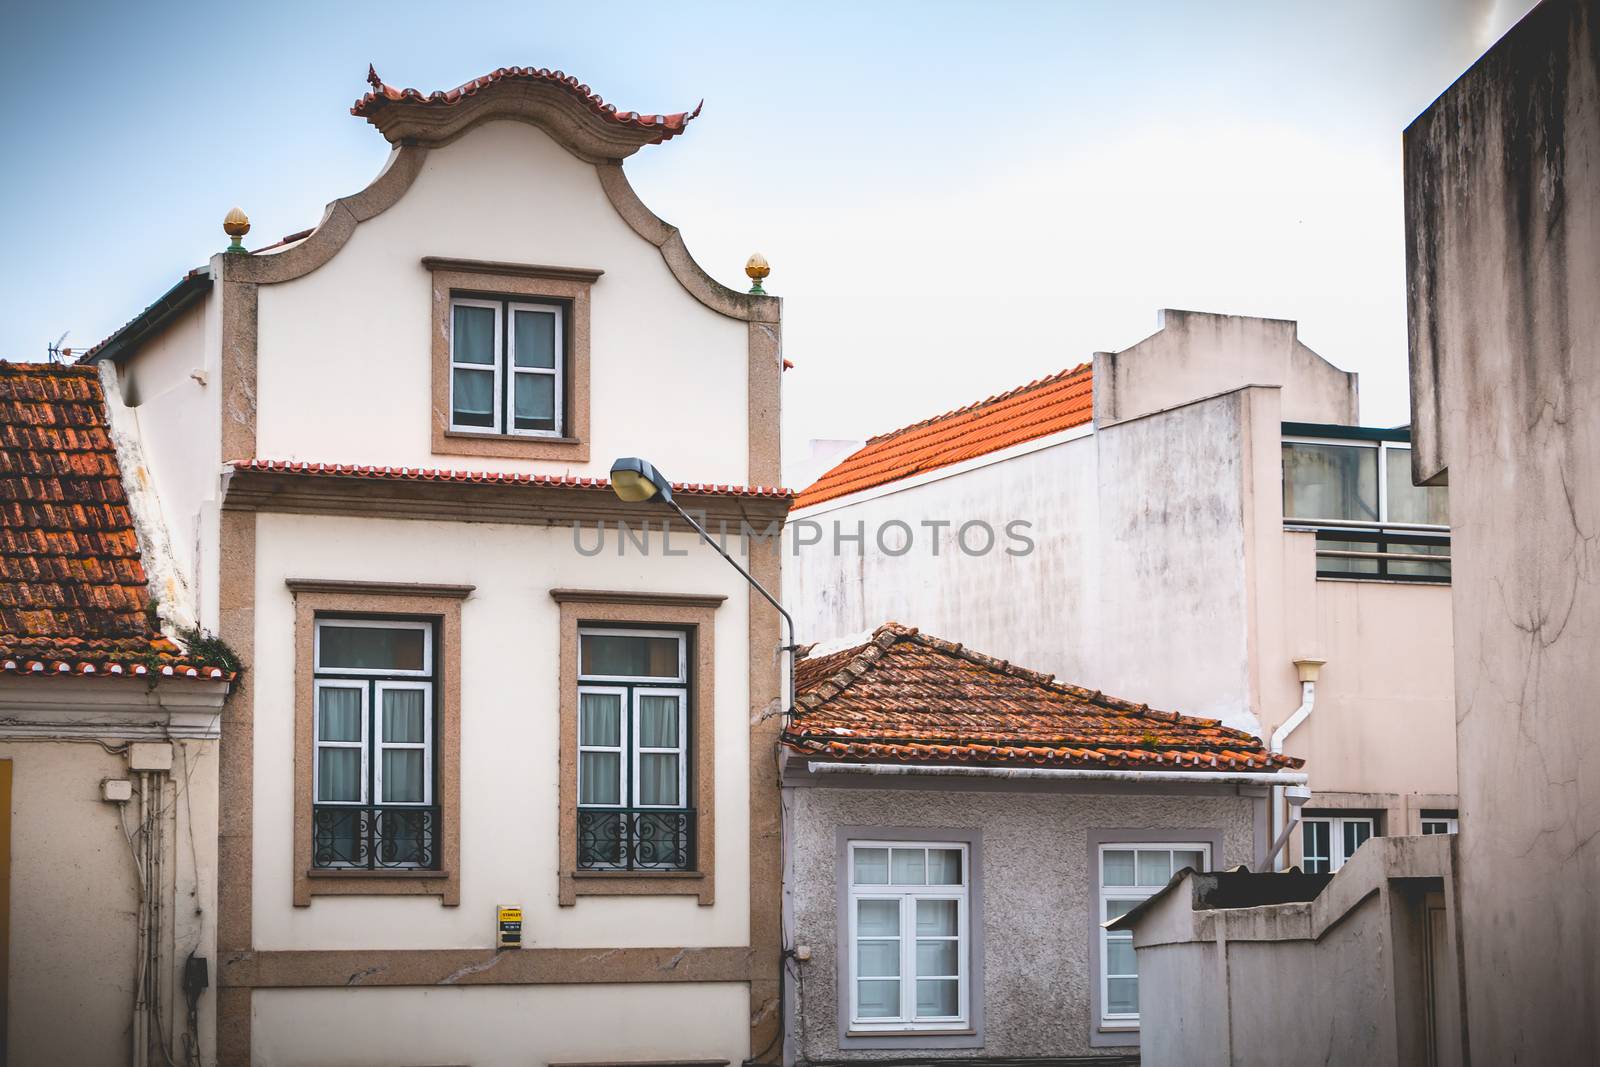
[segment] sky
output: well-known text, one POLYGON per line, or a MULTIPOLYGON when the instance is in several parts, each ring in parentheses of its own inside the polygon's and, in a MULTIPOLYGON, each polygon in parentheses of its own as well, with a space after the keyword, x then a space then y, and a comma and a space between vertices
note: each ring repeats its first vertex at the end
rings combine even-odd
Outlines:
POLYGON ((1390 426, 1408 420, 1401 140, 1403 128, 1532 5, 1526 0, 1287 0, 844 3, 430 3, 114 4, 0 2, 0 86, 10 104, 0 121, 7 162, 0 172, 0 358, 38 360, 61 333, 80 350, 102 339, 225 244, 220 219, 236 204, 252 218, 252 246, 315 224, 327 202, 365 187, 383 164, 388 144, 347 108, 362 94, 369 61, 390 84, 445 90, 503 65, 543 66, 573 73, 622 109, 666 113, 706 105, 684 138, 644 149, 625 164, 641 199, 682 231, 693 256, 719 281, 744 289, 743 262, 758 249, 773 266, 767 290, 784 298, 786 474, 802 470, 808 440, 877 435, 1138 342, 1167 307, 1298 320, 1301 339, 1337 366, 1360 373, 1363 423, 1390 426))

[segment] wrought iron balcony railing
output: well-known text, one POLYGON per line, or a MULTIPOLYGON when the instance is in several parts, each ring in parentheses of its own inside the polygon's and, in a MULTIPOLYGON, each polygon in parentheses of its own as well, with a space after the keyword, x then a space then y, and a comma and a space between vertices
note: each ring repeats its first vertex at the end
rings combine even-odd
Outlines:
POLYGON ((1317 534, 1317 577, 1350 579, 1375 578, 1392 581, 1449 584, 1451 575, 1450 534, 1446 528, 1407 524, 1378 524, 1323 520, 1287 519, 1286 528, 1294 530, 1311 530, 1317 534))
POLYGON ((692 809, 633 808, 601 808, 579 807, 578 812, 578 867, 589 870, 640 870, 649 871, 692 870, 695 863, 696 812, 692 809))
POLYGON ((428 869, 437 867, 439 858, 436 846, 439 822, 439 807, 404 805, 373 806, 342 804, 313 805, 312 862, 314 867, 369 869, 413 868, 428 869))

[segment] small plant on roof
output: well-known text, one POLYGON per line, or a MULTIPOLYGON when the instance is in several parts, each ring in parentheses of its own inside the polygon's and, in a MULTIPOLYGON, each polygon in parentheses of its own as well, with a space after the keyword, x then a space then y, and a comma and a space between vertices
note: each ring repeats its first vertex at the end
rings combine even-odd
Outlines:
POLYGON ((1157 735, 1150 731, 1146 731, 1141 737, 1139 742, 1142 747, 1149 749, 1153 749, 1157 746, 1158 740, 1157 735))

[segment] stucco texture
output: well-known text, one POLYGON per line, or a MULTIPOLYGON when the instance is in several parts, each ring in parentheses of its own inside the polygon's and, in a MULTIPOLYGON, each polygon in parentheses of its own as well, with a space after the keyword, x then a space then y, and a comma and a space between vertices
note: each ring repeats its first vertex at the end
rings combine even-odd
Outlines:
POLYGON ((1251 860, 1253 801, 1240 796, 1136 794, 1124 791, 1056 793, 991 790, 866 789, 805 786, 795 789, 792 810, 794 942, 812 947, 812 960, 800 965, 794 1050, 799 1060, 903 1058, 908 1055, 939 1057, 1127 1054, 1128 1048, 1091 1048, 1089 913, 1095 908, 1096 880, 1088 865, 1089 831, 1177 828, 1220 832, 1226 866, 1251 860), (973 914, 973 930, 982 925, 985 989, 973 991, 973 1010, 982 1002, 984 1043, 980 1050, 840 1049, 837 1006, 839 980, 837 830, 846 827, 981 829, 982 915, 973 914))

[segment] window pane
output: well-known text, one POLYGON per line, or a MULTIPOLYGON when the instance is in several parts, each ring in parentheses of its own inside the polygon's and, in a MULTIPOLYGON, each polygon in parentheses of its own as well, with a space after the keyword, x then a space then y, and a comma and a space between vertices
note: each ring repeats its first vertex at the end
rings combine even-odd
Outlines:
POLYGON ((319 690, 320 710, 319 740, 356 742, 362 739, 362 690, 350 688, 323 688, 319 690))
POLYGON ((621 694, 611 693, 580 693, 580 732, 579 745, 584 746, 616 747, 621 745, 621 694))
POLYGON ((1348 821, 1343 824, 1343 839, 1345 855, 1347 859, 1371 836, 1371 824, 1364 820, 1348 821))
POLYGON ((1444 487, 1422 487, 1412 484, 1411 453, 1409 449, 1387 448, 1386 455, 1387 522, 1448 525, 1448 489, 1444 487))
POLYGON ((555 368, 555 315, 548 311, 514 311, 515 365, 519 367, 540 368, 555 368))
POLYGON ((1139 1012, 1137 978, 1107 978, 1107 999, 1106 1012, 1113 1014, 1134 1014, 1139 1012))
POLYGON ((900 941, 896 939, 877 941, 867 940, 858 942, 857 975, 863 977, 898 977, 900 972, 900 941))
POLYGON ((426 633, 423 629, 362 626, 358 623, 340 624, 323 623, 319 628, 320 636, 319 666, 325 668, 362 669, 382 673, 388 671, 419 671, 425 669, 425 645, 426 633))
POLYGON ((958 849, 930 849, 928 853, 927 868, 927 880, 929 885, 963 885, 962 862, 962 852, 958 849))
POLYGON ((1141 902, 1137 900, 1106 900, 1104 920, 1108 921, 1121 917, 1141 902))
POLYGON ((859 900, 858 904, 857 921, 857 936, 879 936, 898 937, 900 929, 899 909, 900 905, 898 900, 859 900))
POLYGON ((920 936, 931 936, 936 935, 953 936, 958 933, 958 902, 954 900, 920 899, 916 901, 916 933, 920 936))
POLYGON ((1302 821, 1302 864, 1306 873, 1330 873, 1329 832, 1329 824, 1321 821, 1302 821))
POLYGON ((642 805, 677 806, 680 802, 678 793, 679 755, 675 753, 642 753, 639 757, 638 803, 642 805))
POLYGON ((514 379, 514 412, 517 429, 554 429, 555 405, 555 379, 553 375, 515 374, 514 379))
POLYGON ((1107 975, 1137 975, 1136 954, 1130 938, 1107 937, 1107 975))
POLYGON ((922 1017, 950 1017, 958 1014, 958 998, 959 986, 956 980, 918 980, 917 985, 917 1016, 922 1017))
POLYGON ((854 853, 854 882, 859 885, 888 885, 888 848, 855 848, 854 853))
POLYGON ((381 691, 383 719, 383 740, 390 743, 410 743, 421 744, 424 740, 424 722, 425 692, 420 690, 403 690, 385 689, 381 691))
POLYGON ((925 862, 925 851, 921 849, 893 849, 892 854, 892 882, 898 885, 921 885, 926 883, 925 862))
POLYGON ((620 753, 587 751, 579 753, 579 804, 613 805, 620 804, 620 753))
POLYGON ((580 673, 585 675, 631 677, 651 677, 675 679, 680 678, 679 655, 680 638, 673 636, 654 637, 593 634, 583 634, 581 638, 580 673))
POLYGON ((1326 444, 1286 443, 1282 445, 1285 517, 1306 519, 1328 519, 1373 522, 1378 521, 1377 498, 1377 448, 1326 444))
POLYGON ((321 748, 319 752, 319 776, 316 799, 321 802, 357 802, 361 801, 361 750, 353 748, 321 748))
POLYGON ((900 985, 898 980, 864 980, 858 982, 858 1017, 863 1019, 898 1018, 900 1013, 900 985))
POLYGON ((1180 869, 1187 867, 1199 872, 1205 870, 1204 853, 1198 850, 1180 850, 1173 853, 1173 869, 1174 873, 1180 869))
POLYGON ((916 946, 917 974, 922 977, 949 977, 958 975, 959 941, 953 939, 947 940, 919 941, 916 946))
POLYGON ((452 423, 459 426, 494 427, 494 379, 492 371, 484 371, 456 369, 452 371, 453 383, 452 423))
POLYGON ((495 360, 494 339, 497 310, 489 308, 456 305, 453 310, 453 361, 459 363, 493 364, 495 360))
POLYGON ((1137 885, 1147 887, 1155 887, 1164 886, 1171 876, 1171 854, 1164 850, 1139 850, 1137 862, 1137 885))
POLYGON ((1107 851, 1103 855, 1103 884, 1109 886, 1130 886, 1134 884, 1135 867, 1134 852, 1130 850, 1107 851))
POLYGON ((679 698, 675 695, 655 695, 639 693, 639 734, 637 742, 642 748, 679 748, 679 698))
POLYGON ((421 803, 424 799, 424 767, 423 752, 418 749, 385 749, 382 754, 382 803, 421 803))

